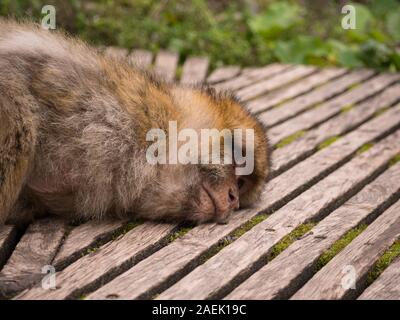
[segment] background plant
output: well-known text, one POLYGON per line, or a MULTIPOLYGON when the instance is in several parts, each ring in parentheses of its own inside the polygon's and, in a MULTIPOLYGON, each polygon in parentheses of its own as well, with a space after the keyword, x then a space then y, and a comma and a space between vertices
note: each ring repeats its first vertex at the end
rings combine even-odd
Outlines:
POLYGON ((313 0, 272 1, 262 0, 240 0, 236 1, 222 0, 98 0, 46 1, 32 0, 0 0, 0 15, 39 20, 41 16, 40 9, 45 4, 56 5, 58 25, 96 45, 114 45, 130 48, 142 48, 156 52, 162 48, 178 52, 183 60, 190 55, 206 55, 210 57, 214 67, 223 64, 258 65, 276 61, 291 63, 313 64, 323 66, 329 65, 349 67, 369 67, 381 70, 400 70, 400 0, 337 1, 313 0), (352 4, 356 7, 357 17, 357 27, 354 31, 341 29, 341 9, 344 4, 352 4))

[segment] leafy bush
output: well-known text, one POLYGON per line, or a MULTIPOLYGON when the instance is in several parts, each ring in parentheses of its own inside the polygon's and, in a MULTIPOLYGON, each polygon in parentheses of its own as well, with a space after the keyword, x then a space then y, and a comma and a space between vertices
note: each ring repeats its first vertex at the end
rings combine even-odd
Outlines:
POLYGON ((148 49, 155 52, 162 48, 178 52, 183 60, 190 55, 208 55, 214 66, 225 64, 254 65, 279 61, 287 63, 296 63, 352 67, 368 67, 384 70, 400 70, 400 56, 397 47, 400 42, 400 0, 379 0, 359 1, 352 3, 356 9, 356 30, 344 30, 341 26, 342 15, 340 1, 309 0, 297 1, 240 0, 234 1, 222 0, 101 0, 95 1, 74 0, 70 1, 56 0, 51 1, 27 0, 1 0, 0 5, 0 15, 10 15, 19 17, 29 17, 37 21, 42 17, 40 11, 43 4, 52 4, 56 6, 58 25, 94 44, 148 49))

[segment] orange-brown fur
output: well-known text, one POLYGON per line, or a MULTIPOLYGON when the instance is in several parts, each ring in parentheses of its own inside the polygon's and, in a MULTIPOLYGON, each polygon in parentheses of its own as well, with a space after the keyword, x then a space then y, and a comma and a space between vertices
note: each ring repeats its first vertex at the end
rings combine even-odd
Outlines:
MULTIPOLYGON (((150 143, 145 138, 148 131, 153 128, 167 129, 169 120, 177 120, 179 128, 215 128, 220 129, 251 128, 255 130, 255 170, 251 176, 252 188, 240 197, 240 204, 245 207, 256 201, 269 172, 269 150, 264 128, 244 107, 229 94, 217 94, 212 89, 183 87, 164 83, 148 73, 125 63, 105 57, 78 40, 72 39, 60 33, 46 31, 35 25, 0 20, 0 223, 22 221, 41 214, 52 213, 71 218, 100 218, 113 215, 124 216, 133 213, 137 216, 153 219, 188 219, 200 222, 214 219, 207 208, 208 216, 201 213, 200 205, 205 194, 196 189, 204 177, 196 165, 151 165, 145 161, 145 152, 150 143)), ((228 168, 221 165, 217 169, 222 180, 228 180, 228 168)))

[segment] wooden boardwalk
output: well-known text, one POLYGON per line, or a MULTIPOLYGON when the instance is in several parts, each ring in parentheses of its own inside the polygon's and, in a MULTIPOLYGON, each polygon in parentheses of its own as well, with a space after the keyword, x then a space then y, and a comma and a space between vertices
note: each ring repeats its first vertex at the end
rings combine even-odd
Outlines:
POLYGON ((273 177, 263 192, 261 201, 256 207, 236 212, 227 225, 206 224, 189 229, 179 225, 145 222, 140 224, 124 221, 88 222, 74 227, 54 218, 40 219, 23 230, 11 226, 0 227, 0 298, 21 299, 400 299, 400 142, 400 74, 379 73, 369 70, 321 69, 311 66, 273 64, 263 67, 242 69, 237 66, 222 67, 208 74, 208 60, 200 57, 189 58, 180 67, 178 55, 162 50, 155 58, 148 51, 138 50, 128 53, 126 49, 106 48, 106 54, 151 68, 170 82, 179 81, 185 84, 207 82, 216 88, 233 90, 268 127, 270 140, 273 145, 273 177), (44 273, 55 267, 55 287, 46 290, 46 284, 51 283, 44 273))

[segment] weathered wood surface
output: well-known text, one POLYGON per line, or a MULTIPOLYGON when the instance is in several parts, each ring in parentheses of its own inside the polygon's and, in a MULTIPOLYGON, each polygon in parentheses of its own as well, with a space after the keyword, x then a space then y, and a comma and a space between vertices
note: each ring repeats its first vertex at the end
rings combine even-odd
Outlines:
POLYGON ((239 74, 241 69, 239 66, 225 66, 219 68, 215 70, 208 76, 207 81, 208 83, 213 84, 231 79, 239 74))
POLYGON ((109 279, 121 273, 162 246, 165 245, 175 226, 170 224, 162 224, 144 223, 131 230, 117 239, 102 246, 73 263, 57 274, 57 290, 45 290, 39 286, 37 286, 21 294, 17 299, 58 299, 77 298, 88 290, 93 290, 109 279))
POLYGON ((326 250, 336 241, 348 231, 364 222, 372 219, 393 203, 400 195, 400 162, 384 173, 324 219, 310 231, 284 251, 276 258, 262 268, 228 295, 226 299, 287 299, 307 281, 312 277, 319 257, 326 250))
POLYGON ((293 200, 247 232, 233 243, 225 248, 218 254, 196 269, 178 283, 168 289, 157 298, 162 299, 220 299, 239 282, 245 279, 250 273, 266 263, 270 251, 275 244, 287 234, 294 230, 297 226, 311 219, 327 213, 333 207, 350 195, 385 165, 400 150, 400 132, 386 139, 365 153, 360 155, 309 189, 300 196, 293 200))
POLYGON ((392 74, 384 74, 373 78, 350 91, 333 99, 322 105, 308 111, 298 116, 272 128, 269 131, 269 139, 273 145, 282 139, 295 133, 302 130, 306 130, 325 121, 339 113, 343 107, 359 102, 380 91, 392 83, 400 79, 400 75, 398 74, 390 75, 392 74))
POLYGON ((379 277, 376 281, 363 292, 358 299, 363 300, 400 300, 400 258, 399 258, 391 264, 379 277))
POLYGON ((168 82, 172 82, 174 80, 178 62, 179 58, 177 54, 166 51, 160 51, 157 55, 155 61, 154 69, 156 73, 166 81, 168 82))
POLYGON ((241 89, 236 92, 236 95, 241 99, 245 101, 256 97, 262 94, 273 90, 283 86, 284 85, 299 79, 308 75, 316 71, 316 67, 304 66, 295 66, 290 69, 286 70, 281 73, 274 76, 270 78, 256 83, 250 86, 241 89))
POLYGON ((113 235, 122 229, 126 221, 116 220, 118 221, 110 220, 108 221, 90 221, 72 229, 67 236, 57 254, 52 264, 59 270, 70 264, 82 256, 90 248, 106 242, 112 239, 113 235))
POLYGON ((380 216, 362 233, 337 255, 297 292, 292 297, 292 299, 334 299, 355 298, 366 285, 366 276, 380 256, 392 243, 400 237, 400 200, 388 209, 380 216), (354 277, 354 280, 349 278, 354 277))
POLYGON ((66 230, 66 225, 64 221, 51 218, 38 220, 38 221, 30 225, 21 239, 4 267, 0 273, 0 296, 7 297, 12 296, 33 284, 43 277, 42 268, 48 265, 50 265, 60 245, 66 230))
POLYGON ((132 51, 128 57, 129 62, 135 65, 140 66, 144 68, 148 68, 151 64, 153 59, 153 54, 150 52, 146 50, 137 49, 132 51))
POLYGON ((242 72, 242 74, 232 79, 216 84, 215 87, 218 90, 227 90, 225 89, 233 90, 237 90, 239 89, 257 82, 257 81, 271 77, 277 74, 286 70, 289 70, 294 67, 289 65, 275 64, 270 64, 270 65, 252 70, 247 72, 242 72))
POLYGON ((342 112, 337 116, 315 128, 306 132, 304 135, 286 146, 274 150, 272 157, 272 170, 273 174, 279 173, 290 166, 312 154, 315 150, 317 146, 330 138, 339 136, 350 131, 369 119, 381 110, 382 111, 400 100, 400 85, 396 84, 370 99, 369 99, 346 112, 342 112))
MULTIPOLYGON (((74 299, 84 295, 88 299, 108 299, 179 298, 274 299, 296 297, 309 284, 318 287, 319 283, 314 266, 321 253, 347 231, 365 221, 374 221, 356 240, 370 230, 399 198, 399 163, 387 170, 387 163, 395 155, 400 153, 400 105, 396 105, 400 99, 400 74, 377 74, 370 70, 350 71, 336 68, 320 69, 314 67, 277 64, 259 67, 222 66, 207 76, 208 60, 201 58, 189 58, 178 68, 178 55, 161 50, 154 60, 151 52, 143 50, 129 50, 111 47, 104 49, 105 54, 117 59, 126 59, 129 63, 154 70, 169 82, 175 81, 177 72, 181 73, 180 82, 188 85, 207 81, 218 90, 233 90, 261 120, 268 127, 272 144, 301 131, 302 135, 273 151, 272 179, 262 192, 261 201, 251 208, 237 211, 227 225, 207 224, 195 227, 182 236, 170 238, 179 226, 171 224, 144 223, 128 231, 126 221, 88 222, 76 227, 69 227, 64 237, 65 225, 49 234, 55 239, 39 259, 21 258, 35 224, 31 225, 19 241, 22 231, 9 226, 0 229, 0 265, 5 264, 0 276, 4 273, 3 281, 10 281, 5 290, 8 296, 34 285, 18 295, 15 299, 74 299), (271 261, 267 260, 274 245, 297 226, 310 220, 318 222, 309 233, 295 242, 271 261), (36 267, 40 264, 56 265, 57 290, 44 290, 39 283, 44 274, 36 267), (261 212, 274 213, 239 237, 234 233, 261 212), (370 141, 376 144, 363 154, 356 151, 370 141), (221 244, 230 243, 219 252, 221 244)), ((398 297, 398 261, 388 268, 359 298, 398 297), (385 296, 384 287, 391 288, 385 296)), ((363 247, 359 244, 358 248, 364 277, 377 255, 362 256, 363 247)), ((356 298, 365 287, 365 279, 361 276, 357 293, 327 294, 328 298, 356 298)), ((384 229, 389 230, 389 237, 395 238, 395 233, 382 222, 377 239, 384 237, 384 229)), ((329 263, 338 260, 344 250, 329 263)), ((354 245, 355 239, 345 249, 354 245)))
MULTIPOLYGON (((300 96, 264 113, 260 114, 260 117, 267 126, 270 127, 293 117, 297 115, 311 107, 323 102, 346 90, 352 85, 371 77, 374 73, 369 70, 359 70, 343 76, 338 79, 321 86, 311 92, 300 96)), ((256 108, 252 109, 251 105, 252 101, 247 104, 253 112, 260 111, 260 110, 256 108)))
POLYGON ((292 85, 288 85, 281 89, 265 95, 259 98, 250 101, 247 105, 250 110, 254 112, 261 110, 266 110, 281 103, 286 100, 293 98, 308 91, 309 91, 317 86, 342 75, 348 72, 346 69, 336 69, 327 68, 319 71, 311 75, 292 85))
POLYGON ((202 83, 205 79, 207 74, 209 63, 208 58, 200 57, 192 57, 187 59, 183 65, 181 80, 181 84, 197 84, 202 83))

